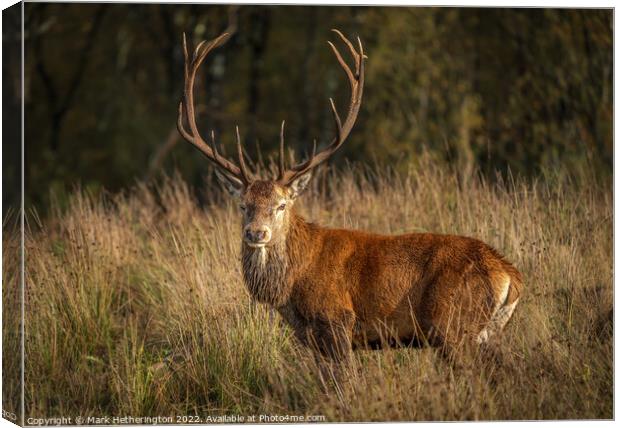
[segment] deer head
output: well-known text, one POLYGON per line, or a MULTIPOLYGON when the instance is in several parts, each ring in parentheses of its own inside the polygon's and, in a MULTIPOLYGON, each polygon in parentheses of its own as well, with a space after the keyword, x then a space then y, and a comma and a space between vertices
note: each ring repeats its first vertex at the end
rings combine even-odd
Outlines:
POLYGON ((179 106, 177 126, 182 136, 204 154, 216 167, 216 174, 223 187, 232 195, 238 199, 243 216, 243 240, 248 247, 261 248, 281 241, 285 238, 294 201, 305 189, 315 168, 326 161, 343 143, 352 129, 360 108, 364 82, 364 55, 361 40, 357 39, 358 49, 338 30, 333 30, 347 46, 355 63, 355 72, 349 67, 333 43, 328 43, 349 80, 351 93, 347 118, 342 122, 332 99, 329 100, 336 130, 333 139, 326 148, 317 153, 315 141, 311 156, 306 160, 289 168, 285 167, 284 146, 284 122, 282 122, 280 137, 278 172, 277 177, 271 180, 256 180, 245 164, 238 128, 236 128, 237 155, 238 159, 236 164, 222 156, 217 150, 213 130, 211 134, 211 140, 208 144, 200 135, 196 122, 193 95, 194 82, 197 70, 210 52, 228 39, 229 35, 225 33, 208 42, 204 41, 197 45, 191 58, 189 54, 185 34, 182 39, 185 59, 184 77, 185 79, 184 94, 179 106), (189 129, 185 128, 184 121, 189 125, 189 129))

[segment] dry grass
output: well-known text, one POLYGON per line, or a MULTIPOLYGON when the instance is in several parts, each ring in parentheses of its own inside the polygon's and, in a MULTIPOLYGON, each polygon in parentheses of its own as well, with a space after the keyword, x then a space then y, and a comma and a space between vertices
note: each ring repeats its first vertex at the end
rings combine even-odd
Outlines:
MULTIPOLYGON (((140 185, 125 195, 98 199, 77 191, 66 208, 58 210, 42 224, 31 215, 27 235, 27 270, 26 417, 73 415, 181 415, 264 414, 323 415, 331 421, 612 418, 612 358, 612 185, 597 185, 585 175, 576 181, 558 175, 538 181, 491 185, 481 179, 459 184, 456 174, 432 161, 430 168, 414 168, 402 176, 351 169, 334 178, 320 191, 320 179, 302 201, 306 216, 325 225, 361 228, 386 233, 429 231, 477 236, 503 252, 524 273, 526 292, 499 345, 502 358, 451 367, 430 348, 358 352, 342 381, 323 385, 309 352, 299 347, 287 329, 269 318, 266 308, 253 306, 241 280, 239 257, 239 217, 233 202, 221 197, 200 209, 186 186, 180 179, 169 179, 155 189, 140 185)), ((17 240, 5 224, 4 284, 15 283, 17 240)), ((5 326, 5 347, 16 341, 5 326)), ((5 397, 5 407, 14 407, 17 402, 5 397)))

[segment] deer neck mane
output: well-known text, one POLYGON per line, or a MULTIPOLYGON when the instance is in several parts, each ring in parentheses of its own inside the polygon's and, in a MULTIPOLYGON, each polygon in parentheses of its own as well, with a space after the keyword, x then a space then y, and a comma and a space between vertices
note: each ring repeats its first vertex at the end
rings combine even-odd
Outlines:
POLYGON ((288 225, 282 237, 270 245, 257 249, 248 247, 244 242, 242 246, 242 260, 244 280, 246 286, 253 298, 262 303, 266 303, 276 307, 284 305, 290 297, 295 279, 305 264, 304 260, 310 253, 307 248, 311 232, 312 225, 306 222, 301 216, 297 215, 293 209, 290 214, 288 225))

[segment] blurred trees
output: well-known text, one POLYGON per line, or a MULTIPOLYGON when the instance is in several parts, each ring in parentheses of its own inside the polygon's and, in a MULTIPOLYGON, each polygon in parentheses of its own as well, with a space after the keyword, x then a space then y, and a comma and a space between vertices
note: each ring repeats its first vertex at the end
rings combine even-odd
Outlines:
POLYGON ((610 11, 530 9, 409 9, 398 14, 383 8, 371 16, 364 28, 377 37, 369 70, 369 92, 383 95, 367 97, 365 108, 371 117, 381 116, 382 120, 370 120, 367 138, 384 147, 382 151, 406 152, 420 146, 411 142, 425 142, 431 147, 447 146, 469 172, 475 163, 488 170, 510 166, 512 170, 530 174, 544 168, 575 162, 587 155, 594 156, 603 164, 610 168, 612 160, 612 33, 610 11))
POLYGON ((180 34, 185 31, 194 42, 215 36, 225 28, 234 33, 229 42, 211 55, 201 73, 197 98, 203 131, 213 128, 227 146, 233 143, 234 125, 239 124, 249 154, 256 159, 259 144, 263 157, 276 152, 280 121, 287 120, 287 142, 299 155, 306 153, 313 141, 327 142, 333 131, 327 98, 334 97, 339 106, 347 104, 348 84, 325 42, 331 37, 330 28, 338 28, 351 37, 359 33, 368 55, 365 98, 356 128, 333 162, 347 159, 393 163, 411 161, 424 146, 458 165, 465 179, 477 168, 488 173, 507 169, 529 175, 562 165, 571 168, 585 163, 608 175, 612 167, 613 79, 612 10, 253 6, 229 6, 142 4, 58 4, 26 3, 26 185, 29 202, 45 205, 50 189, 69 190, 73 183, 116 191, 155 171, 178 168, 187 179, 199 185, 208 163, 178 138, 175 128, 177 105, 181 93, 183 63, 180 34))

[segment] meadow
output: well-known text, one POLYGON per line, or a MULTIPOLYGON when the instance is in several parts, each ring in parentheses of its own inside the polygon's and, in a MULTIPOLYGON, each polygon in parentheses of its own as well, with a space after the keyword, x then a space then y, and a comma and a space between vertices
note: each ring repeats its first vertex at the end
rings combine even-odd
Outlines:
MULTIPOLYGON (((321 415, 325 421, 389 421, 613 418, 613 216, 611 183, 598 178, 593 171, 556 171, 535 179, 464 177, 456 170, 426 155, 400 172, 380 168, 352 166, 319 176, 298 203, 302 214, 325 226, 356 228, 391 234, 428 231, 475 236, 500 250, 524 275, 525 293, 497 345, 499 356, 488 360, 467 354, 457 367, 443 360, 433 348, 359 351, 341 379, 322 379, 311 354, 297 343, 289 330, 263 306, 253 304, 242 282, 240 259, 240 217, 235 202, 216 190, 216 182, 208 178, 200 191, 210 194, 206 203, 199 204, 192 189, 177 175, 150 184, 140 183, 121 194, 111 195, 76 189, 67 201, 53 203, 50 214, 41 220, 34 210, 27 212, 26 243, 26 417, 80 416, 196 416, 200 418, 222 415, 321 415)), ((5 320, 17 300, 16 288, 5 284, 17 284, 19 243, 14 213, 4 218, 3 268, 5 320)), ((15 316, 4 323, 5 370, 17 367, 5 351, 17 345, 15 316)), ((5 406, 16 407, 17 386, 5 390, 5 406)))

